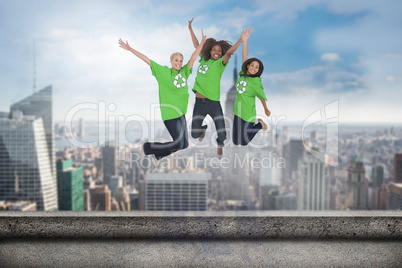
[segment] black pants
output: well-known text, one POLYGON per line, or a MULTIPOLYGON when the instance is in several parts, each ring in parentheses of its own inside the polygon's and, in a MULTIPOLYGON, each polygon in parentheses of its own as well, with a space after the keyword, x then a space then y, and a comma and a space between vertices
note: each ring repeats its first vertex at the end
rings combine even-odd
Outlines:
POLYGON ((248 122, 239 117, 235 115, 234 114, 233 127, 233 143, 236 145, 240 145, 244 146, 248 144, 254 137, 258 132, 258 131, 262 129, 262 124, 260 123, 255 124, 252 122, 248 122))
POLYGON ((163 121, 170 134, 173 140, 174 141, 164 143, 156 142, 148 142, 144 143, 143 147, 145 155, 154 154, 156 159, 160 159, 173 153, 179 150, 184 149, 188 147, 188 137, 187 124, 186 120, 185 115, 180 116, 182 117, 163 121))
POLYGON ((226 132, 225 125, 222 108, 220 102, 207 99, 208 98, 196 98, 193 112, 193 116, 191 130, 191 134, 194 139, 198 139, 207 128, 207 125, 202 125, 203 122, 206 116, 209 115, 211 116, 214 122, 217 133, 217 143, 219 147, 224 147, 224 142, 226 138, 226 132))

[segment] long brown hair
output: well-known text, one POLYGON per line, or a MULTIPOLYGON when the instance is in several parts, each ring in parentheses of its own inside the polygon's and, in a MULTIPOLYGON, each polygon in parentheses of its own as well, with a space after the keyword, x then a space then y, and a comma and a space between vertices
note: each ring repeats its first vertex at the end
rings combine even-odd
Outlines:
POLYGON ((232 46, 230 42, 225 40, 216 41, 214 38, 208 38, 203 46, 201 53, 200 53, 202 58, 207 61, 208 60, 212 57, 211 56, 210 52, 215 45, 219 45, 221 47, 222 51, 222 55, 223 57, 226 53, 232 46))

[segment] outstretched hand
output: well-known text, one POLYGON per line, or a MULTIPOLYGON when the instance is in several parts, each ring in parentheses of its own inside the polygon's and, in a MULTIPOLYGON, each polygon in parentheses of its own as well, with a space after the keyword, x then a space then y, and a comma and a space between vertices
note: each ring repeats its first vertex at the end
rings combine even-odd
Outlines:
POLYGON ((194 17, 190 20, 188 20, 188 27, 191 28, 191 25, 193 21, 194 17))
POLYGON ((251 33, 251 29, 249 26, 245 32, 244 29, 241 35, 241 40, 244 42, 245 41, 250 37, 251 33))
POLYGON ((200 42, 204 43, 206 40, 206 35, 204 35, 203 30, 202 28, 202 41, 200 42))
POLYGON ((271 113, 269 109, 267 109, 269 108, 265 109, 265 114, 269 117, 271 113))
POLYGON ((119 39, 118 44, 119 42, 120 47, 126 50, 129 50, 131 48, 129 44, 128 45, 128 41, 127 40, 125 44, 123 40, 122 42, 122 39, 119 39))

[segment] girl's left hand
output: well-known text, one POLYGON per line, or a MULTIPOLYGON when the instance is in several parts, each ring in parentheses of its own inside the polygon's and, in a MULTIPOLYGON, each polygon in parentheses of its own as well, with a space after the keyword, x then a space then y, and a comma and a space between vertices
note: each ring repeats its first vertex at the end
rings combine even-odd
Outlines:
POLYGON ((203 28, 202 30, 202 41, 200 42, 205 42, 206 40, 206 35, 203 34, 203 28))
POLYGON ((265 109, 265 114, 269 117, 271 113, 269 109, 265 109))

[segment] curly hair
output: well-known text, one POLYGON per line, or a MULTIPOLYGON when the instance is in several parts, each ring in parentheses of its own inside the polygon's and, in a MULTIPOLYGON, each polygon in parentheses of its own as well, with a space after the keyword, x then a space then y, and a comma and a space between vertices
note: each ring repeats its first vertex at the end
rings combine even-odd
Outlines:
POLYGON ((219 45, 221 47, 222 51, 222 55, 223 57, 226 53, 232 46, 230 42, 225 40, 216 41, 216 39, 212 38, 208 38, 205 42, 202 49, 201 53, 200 53, 202 58, 207 61, 208 60, 212 57, 211 56, 210 52, 215 45, 219 45))
POLYGON ((260 77, 262 75, 264 68, 263 64, 259 59, 255 58, 249 58, 251 59, 247 59, 242 65, 243 76, 256 77, 260 77), (247 75, 248 67, 248 65, 252 63, 254 61, 255 61, 259 63, 259 68, 258 72, 254 75, 247 75))

